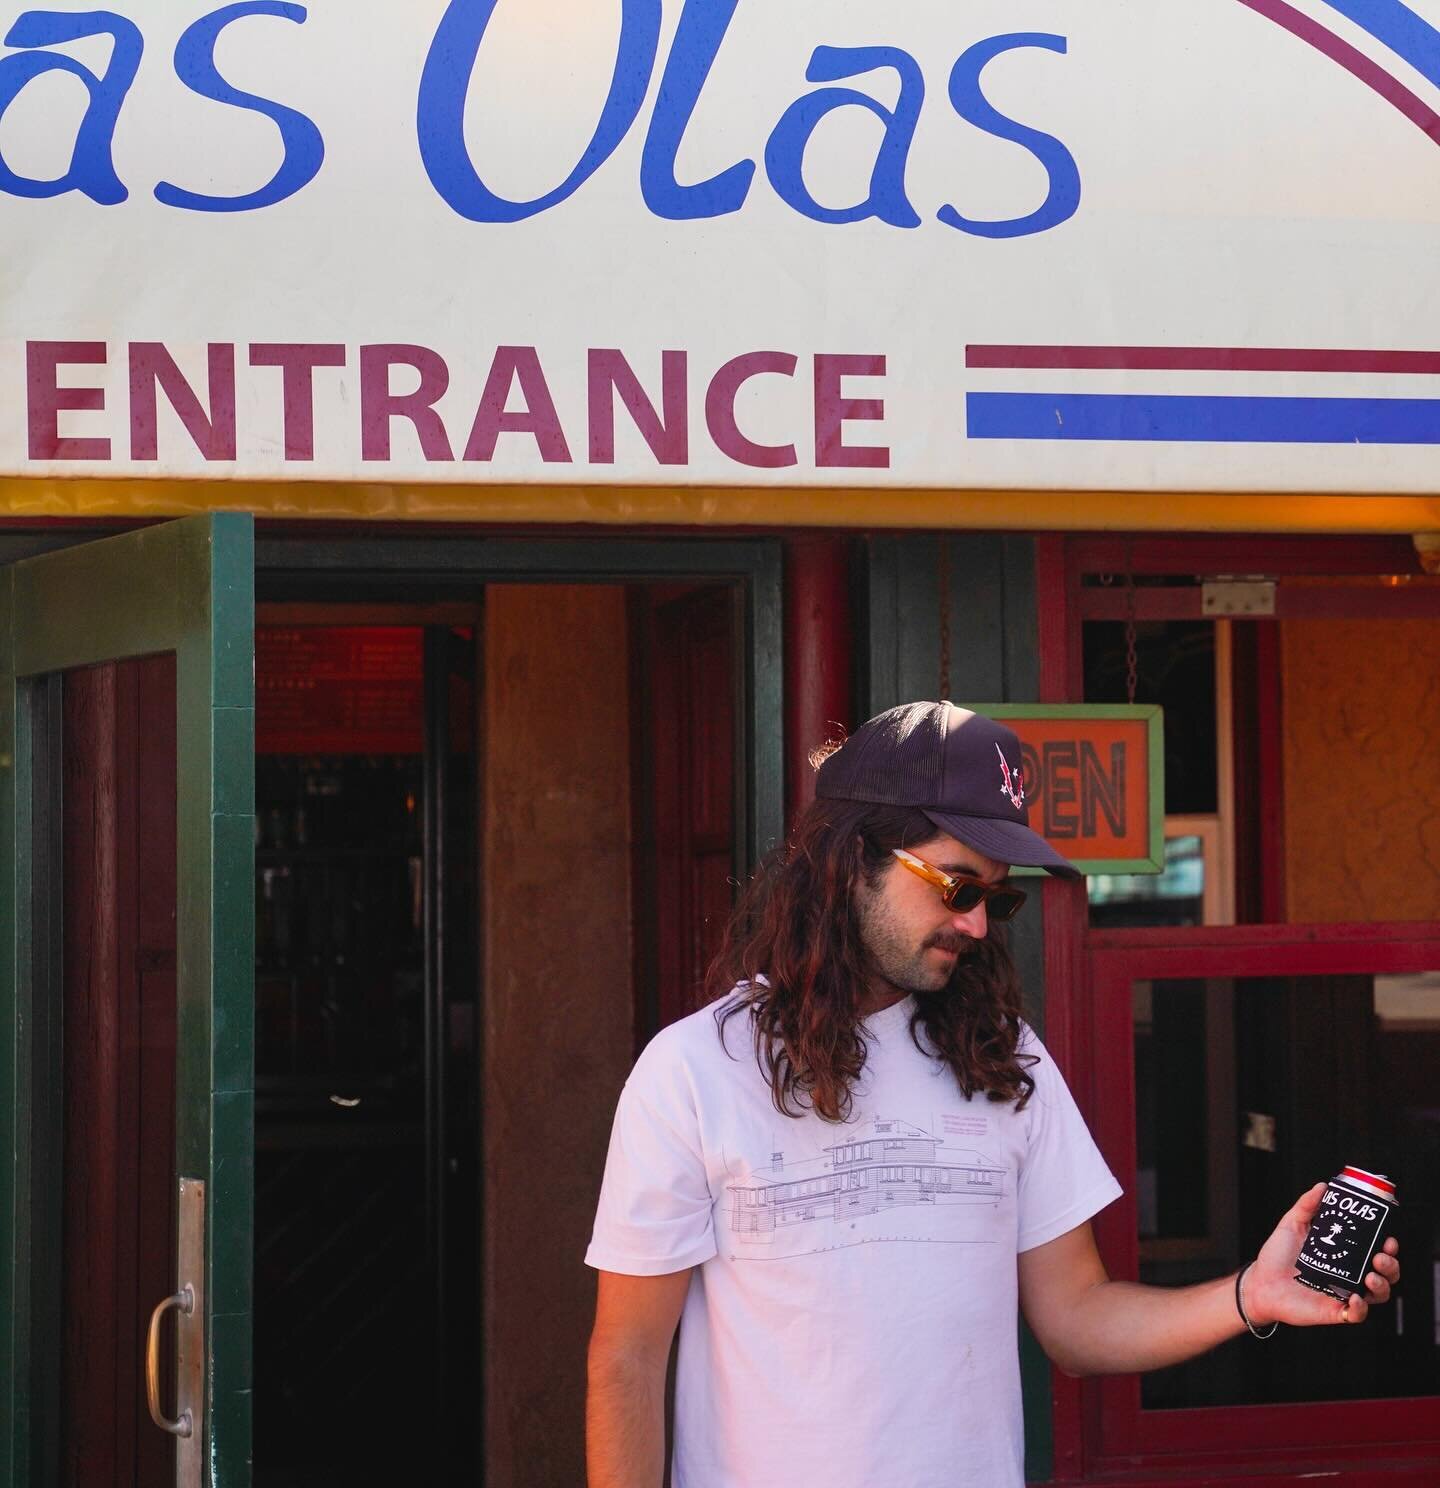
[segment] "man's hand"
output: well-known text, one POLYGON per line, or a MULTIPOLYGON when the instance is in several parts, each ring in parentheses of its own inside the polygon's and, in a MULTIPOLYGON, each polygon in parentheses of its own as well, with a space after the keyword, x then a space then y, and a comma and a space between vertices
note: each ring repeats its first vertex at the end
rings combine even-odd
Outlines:
POLYGON ((1284 1216, 1243 1278, 1243 1299, 1246 1313, 1257 1329, 1276 1321, 1295 1326, 1365 1322, 1371 1304, 1386 1303, 1399 1279, 1398 1241, 1389 1237, 1365 1279, 1366 1293, 1353 1295, 1345 1302, 1295 1282, 1296 1262, 1310 1224, 1327 1187, 1322 1182, 1309 1189, 1284 1216))
MULTIPOLYGON (((1148 1371, 1184 1361, 1244 1332, 1235 1307, 1235 1274, 1186 1287, 1164 1288, 1109 1280, 1097 1251, 1088 1222, 1019 1256, 1020 1295, 1023 1312, 1048 1356, 1064 1372, 1077 1376, 1148 1371)), ((1320 1183, 1305 1194, 1284 1217, 1244 1277, 1243 1294, 1247 1314, 1257 1328, 1278 1321, 1300 1326, 1364 1321, 1370 1304, 1387 1301, 1400 1273, 1397 1243, 1391 1238, 1366 1279, 1367 1294, 1345 1303, 1298 1284, 1294 1279, 1297 1257, 1326 1186, 1320 1183)))

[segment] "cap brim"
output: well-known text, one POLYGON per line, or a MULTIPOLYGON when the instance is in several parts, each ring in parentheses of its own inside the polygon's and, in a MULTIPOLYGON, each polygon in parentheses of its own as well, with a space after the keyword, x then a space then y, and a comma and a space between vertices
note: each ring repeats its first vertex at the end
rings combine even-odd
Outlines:
POLYGON ((1059 877, 1080 878, 1080 872, 1039 834, 1019 822, 993 818, 953 815, 925 809, 925 815, 941 830, 997 862, 1013 866, 1039 867, 1059 877))

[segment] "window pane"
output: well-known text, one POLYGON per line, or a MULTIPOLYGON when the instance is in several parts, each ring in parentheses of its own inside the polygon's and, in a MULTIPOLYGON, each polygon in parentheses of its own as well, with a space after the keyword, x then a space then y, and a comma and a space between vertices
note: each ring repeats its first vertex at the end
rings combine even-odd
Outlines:
MULTIPOLYGON (((1205 814, 1217 810, 1215 622, 1207 621, 1140 621, 1135 625, 1136 703, 1162 705, 1165 711, 1165 810, 1167 814, 1205 814)), ((1082 632, 1085 702, 1127 703, 1127 627, 1123 622, 1087 621, 1082 632)))
POLYGON ((1136 1079, 1137 1199, 1141 1281, 1176 1286, 1225 1275, 1253 1258, 1279 1218, 1303 1190, 1349 1163, 1391 1175, 1400 1190, 1397 1230, 1405 1260, 1404 1297, 1373 1312, 1364 1328, 1281 1330, 1263 1346, 1245 1336, 1200 1359, 1142 1378, 1142 1406, 1151 1409, 1417 1396, 1440 1393, 1440 1316, 1435 1305, 1440 1242, 1435 1195, 1440 1192, 1440 1111, 1433 1072, 1440 1067, 1440 978, 1440 972, 1408 977, 1332 976, 1220 979, 1171 979, 1134 983, 1132 995, 1136 1079))
POLYGON ((1091 925, 1097 928, 1128 926, 1193 926, 1205 923, 1206 856, 1202 839, 1198 834, 1189 833, 1166 837, 1164 844, 1164 871, 1159 874, 1097 874, 1088 876, 1087 886, 1091 925))

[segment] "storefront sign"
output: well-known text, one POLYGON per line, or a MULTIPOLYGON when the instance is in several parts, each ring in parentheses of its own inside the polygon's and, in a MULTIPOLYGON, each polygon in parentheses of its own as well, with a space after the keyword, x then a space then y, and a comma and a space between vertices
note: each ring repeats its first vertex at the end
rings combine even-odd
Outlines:
POLYGON ((416 482, 1403 493, 1432 492, 1440 421, 1440 0, 1031 0, 1025 7, 740 0, 239 0, 116 1, 108 10, 10 4, 0 5, 0 473, 416 482))
POLYGON ((1164 870, 1164 769, 1162 708, 1152 705, 977 705, 977 710, 1005 722, 1020 738, 1026 796, 1031 804, 1031 825, 1085 873, 1158 873, 1164 870))

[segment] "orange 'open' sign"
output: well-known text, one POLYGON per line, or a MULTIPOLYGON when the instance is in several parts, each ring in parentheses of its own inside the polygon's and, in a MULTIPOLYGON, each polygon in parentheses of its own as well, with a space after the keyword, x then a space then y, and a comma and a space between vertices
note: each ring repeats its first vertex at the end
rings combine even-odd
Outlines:
POLYGON ((974 710, 1011 726, 1020 739, 1031 826, 1083 872, 1142 873, 1163 871, 1164 782, 1162 708, 1151 705, 974 705, 974 710))

